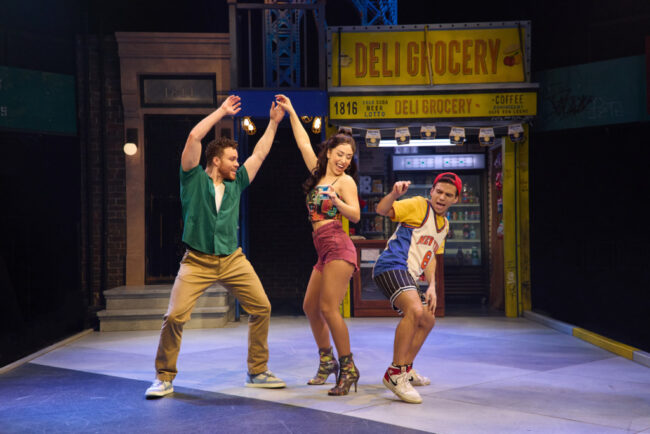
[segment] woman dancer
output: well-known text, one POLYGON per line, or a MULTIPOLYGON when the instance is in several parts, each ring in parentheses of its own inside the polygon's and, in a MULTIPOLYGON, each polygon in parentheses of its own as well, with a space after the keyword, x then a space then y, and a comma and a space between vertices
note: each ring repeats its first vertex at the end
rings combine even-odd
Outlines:
POLYGON ((335 387, 329 390, 328 395, 346 395, 353 383, 356 393, 359 372, 354 364, 351 351, 348 329, 339 311, 339 306, 346 292, 351 275, 358 268, 356 250, 351 240, 343 230, 341 222, 342 216, 355 223, 360 220, 360 210, 356 183, 357 169, 353 159, 356 148, 355 141, 350 135, 337 133, 324 142, 318 155, 314 152, 308 136, 288 97, 276 94, 277 103, 289 113, 294 136, 310 175, 303 185, 310 219, 313 229, 313 240, 319 258, 313 269, 306 291, 303 307, 319 350, 320 364, 316 376, 309 381, 310 386, 324 384, 331 374, 338 375, 335 387), (339 363, 335 360, 330 342, 330 332, 339 356, 339 363))

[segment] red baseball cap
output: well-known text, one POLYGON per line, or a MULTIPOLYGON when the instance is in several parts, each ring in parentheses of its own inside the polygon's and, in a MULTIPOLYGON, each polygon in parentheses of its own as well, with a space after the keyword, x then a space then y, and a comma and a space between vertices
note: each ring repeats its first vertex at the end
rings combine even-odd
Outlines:
POLYGON ((444 180, 449 182, 453 184, 457 189, 457 195, 460 195, 462 187, 462 182, 460 178, 455 173, 449 172, 445 172, 438 175, 433 182, 434 187, 439 181, 444 180))

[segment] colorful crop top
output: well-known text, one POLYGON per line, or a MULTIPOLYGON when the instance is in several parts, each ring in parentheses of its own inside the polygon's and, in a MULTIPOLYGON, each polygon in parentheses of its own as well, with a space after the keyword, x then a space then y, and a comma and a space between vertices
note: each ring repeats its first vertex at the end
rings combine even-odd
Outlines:
POLYGON ((314 188, 307 194, 306 202, 309 214, 309 219, 312 223, 325 220, 342 220, 342 215, 334 204, 331 199, 325 199, 323 200, 318 188, 314 188))

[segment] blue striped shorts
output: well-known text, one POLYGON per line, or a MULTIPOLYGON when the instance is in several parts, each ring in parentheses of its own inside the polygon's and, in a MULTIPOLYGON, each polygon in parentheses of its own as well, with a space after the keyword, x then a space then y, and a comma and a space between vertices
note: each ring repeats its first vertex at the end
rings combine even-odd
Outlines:
POLYGON ((424 294, 419 287, 411 275, 407 270, 397 269, 389 270, 373 277, 374 281, 384 294, 390 301, 392 308, 401 314, 402 313, 400 309, 396 307, 394 303, 399 295, 406 291, 414 290, 418 292, 423 305, 427 304, 424 294))

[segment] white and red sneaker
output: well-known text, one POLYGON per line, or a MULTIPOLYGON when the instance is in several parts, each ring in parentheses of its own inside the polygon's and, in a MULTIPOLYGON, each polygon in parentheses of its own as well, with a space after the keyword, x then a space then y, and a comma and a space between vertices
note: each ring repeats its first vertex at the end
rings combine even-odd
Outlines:
POLYGON ((429 385, 431 384, 431 380, 429 378, 419 374, 414 368, 409 368, 411 369, 407 369, 407 371, 409 375, 409 382, 414 386, 424 386, 429 385))
POLYGON ((402 400, 408 403, 414 403, 418 404, 422 402, 422 398, 409 382, 409 374, 406 370, 406 366, 398 367, 391 365, 388 368, 383 378, 383 384, 402 400))

